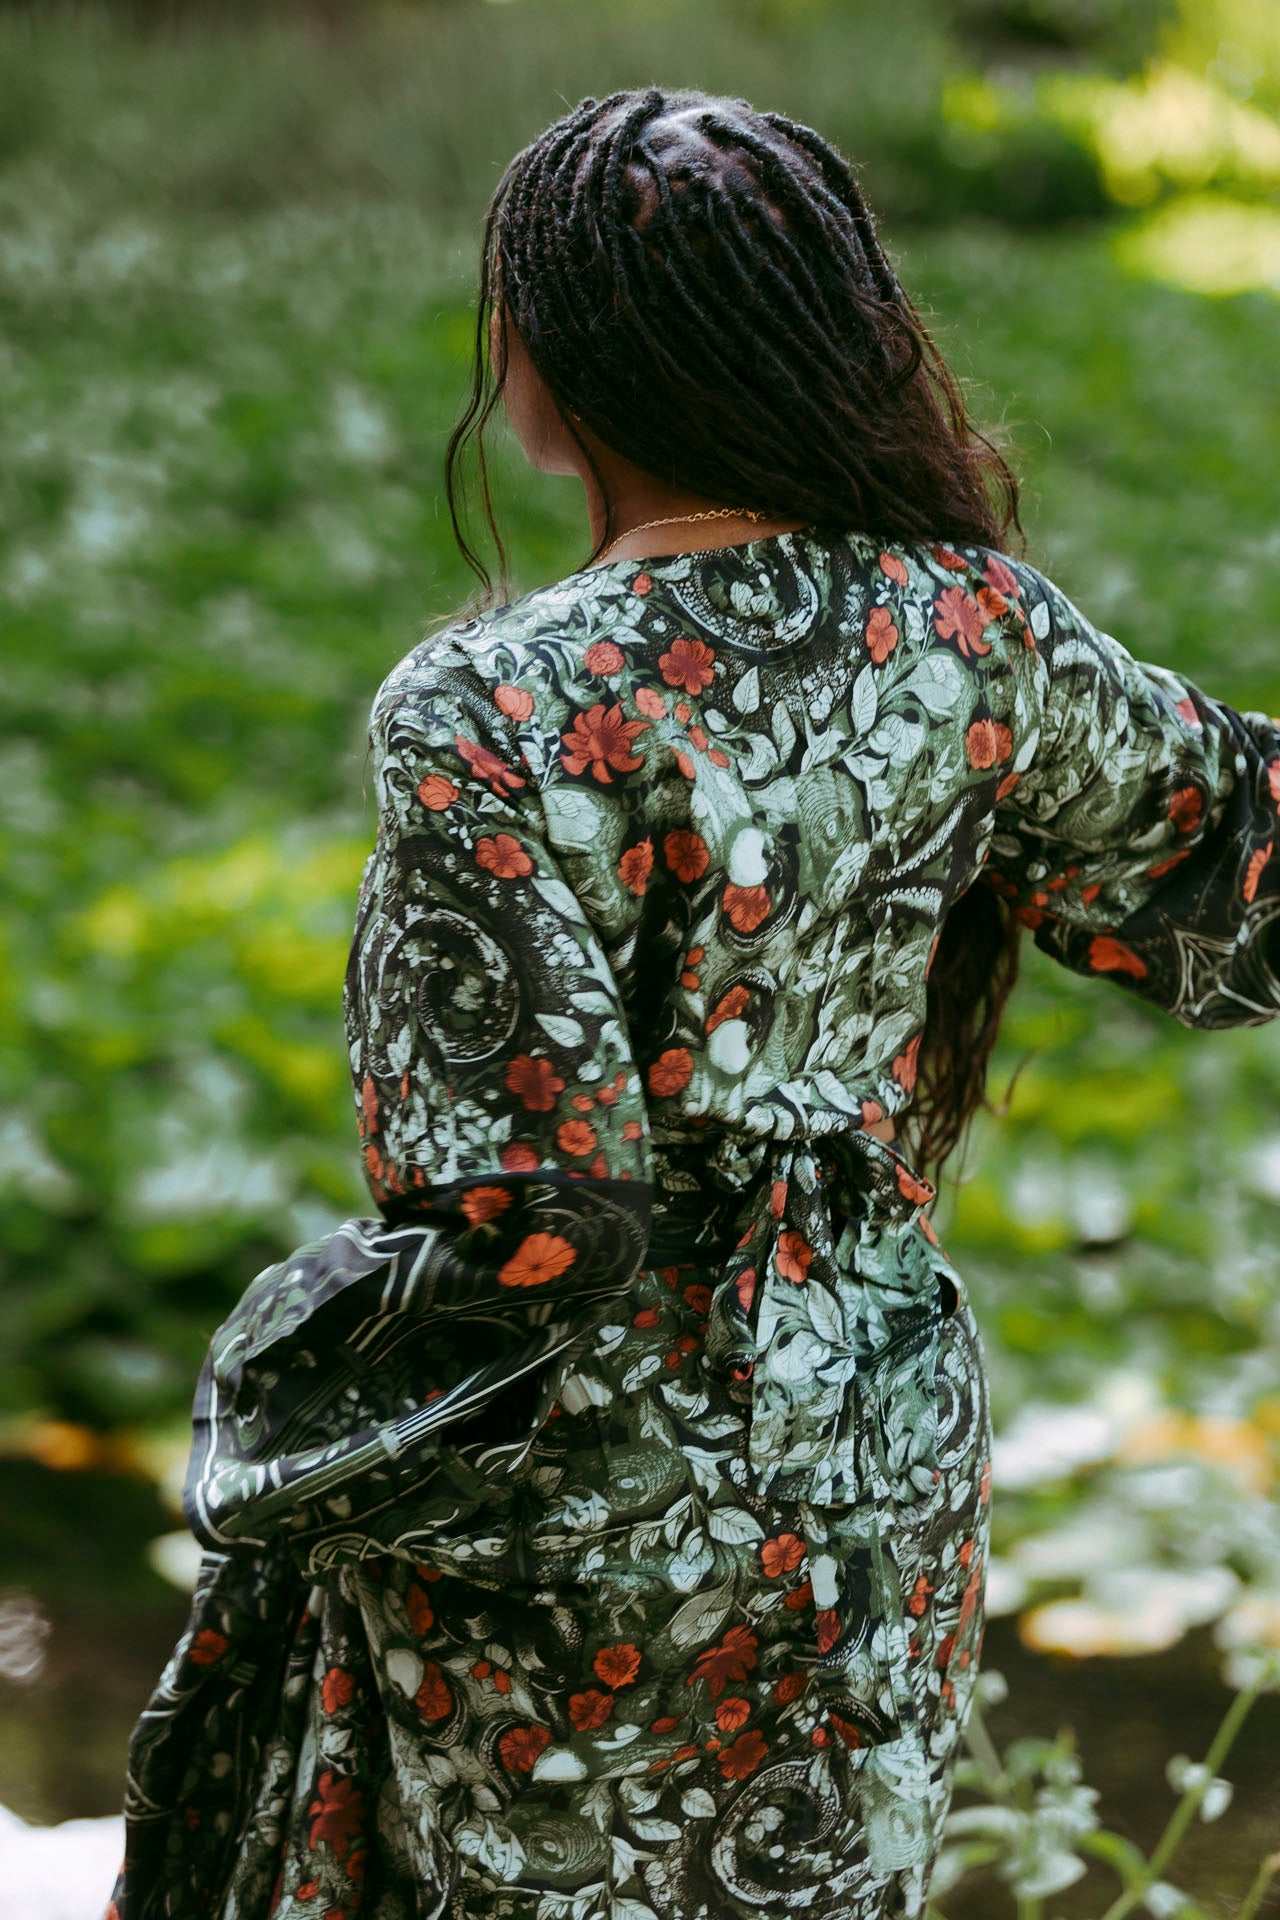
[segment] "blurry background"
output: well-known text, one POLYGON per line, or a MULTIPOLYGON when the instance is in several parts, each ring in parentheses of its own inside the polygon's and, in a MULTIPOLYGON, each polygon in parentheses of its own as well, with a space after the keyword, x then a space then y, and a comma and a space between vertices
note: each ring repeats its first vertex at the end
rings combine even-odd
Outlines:
MULTIPOLYGON (((427 0, 415 5, 180 5, 142 0, 105 10, 0 5, 0 645, 0 841, 5 879, 0 949, 0 1506, 0 1801, 33 1821, 117 1810, 127 1734, 182 1623, 190 1563, 174 1501, 193 1381, 210 1332, 258 1269, 370 1204, 360 1174, 340 1014, 341 977, 374 814, 365 758, 368 706, 383 675, 474 583, 453 550, 441 485, 442 450, 464 389, 481 216, 509 155, 582 96, 654 81, 740 94, 814 124, 860 167, 890 251, 986 420, 1016 440, 1032 559, 1138 657, 1172 666, 1233 707, 1280 713, 1280 7, 1267 0, 427 0)), ((934 1224, 969 1281, 985 1332, 997 1409, 996 1546, 986 1658, 1013 1690, 990 1719, 1001 1740, 1070 1724, 1115 1825, 1147 1845, 1173 1802, 1163 1764, 1176 1747, 1197 1755, 1257 1644, 1280 1640, 1280 1025, 1199 1035, 1039 956, 1029 940, 990 1089, 1007 1110, 979 1124, 959 1192, 946 1185, 934 1224)), ((1244 1888, 1260 1851, 1280 1843, 1280 1700, 1256 1708, 1235 1768, 1236 1805, 1194 1834, 1185 1881, 1208 1899, 1244 1888)), ((590 552, 578 486, 522 470, 508 453, 497 480, 519 592, 577 567, 590 552)), ((979 1878, 946 1902, 953 1916, 996 1911, 979 1878)), ((1092 1875, 1057 1905, 1090 1912, 1092 1875)))

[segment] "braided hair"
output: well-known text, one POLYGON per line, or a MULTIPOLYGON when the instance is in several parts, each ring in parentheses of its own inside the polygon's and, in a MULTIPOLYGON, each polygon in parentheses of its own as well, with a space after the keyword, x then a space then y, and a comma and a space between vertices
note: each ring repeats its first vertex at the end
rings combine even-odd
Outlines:
MULTIPOLYGON (((1000 451, 969 422, 961 388, 894 273, 853 169, 816 131, 785 116, 697 90, 650 87, 585 98, 511 159, 492 197, 483 232, 471 396, 445 453, 446 492, 456 541, 483 586, 468 615, 496 603, 490 575, 465 534, 460 515, 462 454, 474 439, 485 514, 497 548, 502 594, 509 594, 506 554, 494 513, 483 435, 507 372, 489 364, 490 320, 499 310, 520 339, 594 477, 605 515, 593 562, 617 534, 610 493, 576 422, 628 460, 671 486, 840 533, 855 529, 892 543, 944 540, 1002 546, 1019 521, 1017 480, 1000 451)), ((1020 924, 993 890, 977 884, 948 913, 933 960, 912 1112, 903 1121, 919 1166, 936 1177, 980 1105, 1003 1007, 1017 974, 1020 924)))

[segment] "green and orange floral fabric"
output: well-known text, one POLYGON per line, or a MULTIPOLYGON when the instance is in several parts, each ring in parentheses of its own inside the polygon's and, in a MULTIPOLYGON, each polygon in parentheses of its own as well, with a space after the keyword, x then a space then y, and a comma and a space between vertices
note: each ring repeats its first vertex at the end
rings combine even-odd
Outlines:
POLYGON ((989 1447, 980 1347, 964 1285, 928 1219, 933 1186, 882 1133, 912 1103, 931 962, 946 911, 973 884, 997 888, 1055 959, 1202 1027, 1257 1023, 1278 1014, 1280 727, 1127 652, 1030 564, 980 546, 902 545, 818 527, 708 552, 596 566, 430 636, 389 675, 373 707, 380 826, 361 886, 344 1001, 359 1134, 375 1210, 262 1273, 212 1342, 198 1388, 186 1511, 207 1552, 189 1626, 133 1739, 119 1920, 435 1920, 711 1920, 802 1911, 820 1920, 922 1915, 981 1644, 989 1447))

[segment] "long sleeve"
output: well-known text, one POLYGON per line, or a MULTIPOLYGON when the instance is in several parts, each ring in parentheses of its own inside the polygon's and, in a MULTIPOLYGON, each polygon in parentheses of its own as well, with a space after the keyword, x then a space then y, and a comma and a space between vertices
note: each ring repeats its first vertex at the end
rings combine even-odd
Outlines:
POLYGON ((997 739, 1003 725, 1011 770, 997 786, 994 828, 981 878, 1011 900, 1041 950, 1076 973, 1105 977, 1166 1011, 1185 1026, 1204 1028, 1259 1024, 1280 1014, 1280 862, 1275 852, 1280 804, 1280 721, 1256 711, 1238 712, 1168 668, 1134 658, 1122 643, 1096 628, 1056 586, 1032 566, 1004 559, 987 575, 1012 611, 988 681, 997 739))
POLYGON ((550 1411, 560 1379, 644 1261, 652 1170, 646 1109, 617 988, 604 952, 550 852, 536 786, 521 753, 518 729, 464 665, 429 664, 414 654, 385 682, 372 716, 379 808, 378 836, 364 873, 343 1000, 364 1160, 379 1218, 356 1220, 260 1275, 212 1344, 196 1400, 197 1443, 187 1484, 187 1517, 205 1545, 258 1544, 283 1531, 308 1569, 408 1544, 494 1500, 550 1411))

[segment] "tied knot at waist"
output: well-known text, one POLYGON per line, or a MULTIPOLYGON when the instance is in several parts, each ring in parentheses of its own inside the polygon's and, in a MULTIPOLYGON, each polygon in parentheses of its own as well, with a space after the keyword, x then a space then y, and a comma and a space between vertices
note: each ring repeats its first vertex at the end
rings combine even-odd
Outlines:
POLYGON ((862 1130, 784 1142, 731 1136, 659 1145, 658 1194, 674 1175, 673 1206, 657 1204, 646 1263, 652 1266, 696 1259, 715 1268, 702 1364, 727 1378, 749 1421, 748 1464, 758 1492, 821 1506, 914 1504, 931 1492, 938 1479, 936 1369, 944 1299, 959 1278, 930 1233, 911 1231, 935 1190, 891 1145, 862 1130))

